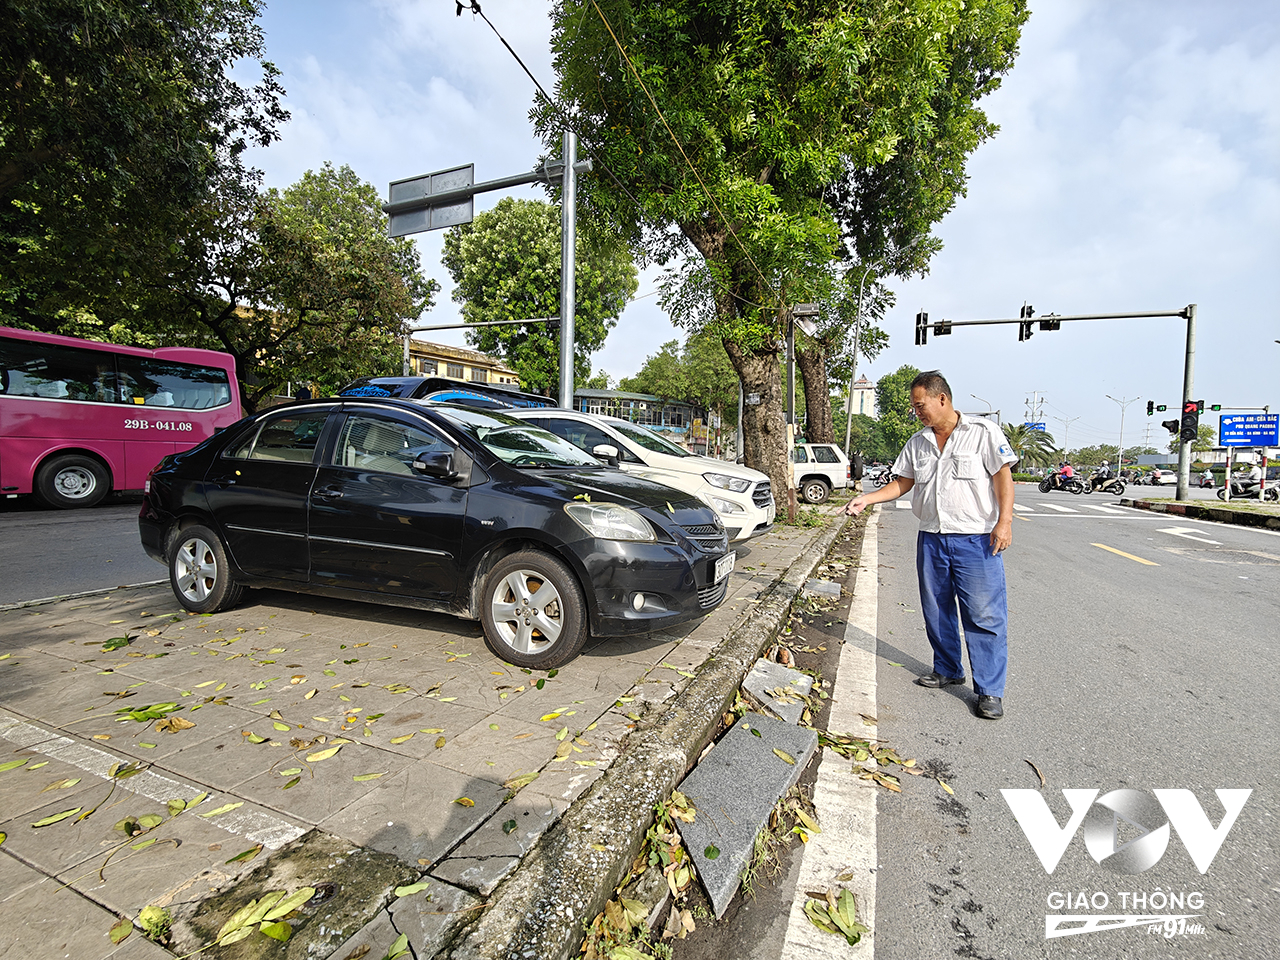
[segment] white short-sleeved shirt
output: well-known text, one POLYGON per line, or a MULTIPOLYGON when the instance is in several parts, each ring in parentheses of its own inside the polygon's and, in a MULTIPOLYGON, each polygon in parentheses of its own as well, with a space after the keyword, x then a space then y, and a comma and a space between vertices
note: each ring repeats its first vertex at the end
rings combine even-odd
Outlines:
POLYGON ((1000 428, 987 419, 966 417, 957 411, 959 422, 940 453, 933 428, 928 426, 914 434, 907 442, 894 464, 893 471, 901 477, 913 480, 912 510, 919 521, 921 531, 934 533, 987 534, 996 526, 1000 514, 992 478, 1003 466, 1017 461, 1000 428))

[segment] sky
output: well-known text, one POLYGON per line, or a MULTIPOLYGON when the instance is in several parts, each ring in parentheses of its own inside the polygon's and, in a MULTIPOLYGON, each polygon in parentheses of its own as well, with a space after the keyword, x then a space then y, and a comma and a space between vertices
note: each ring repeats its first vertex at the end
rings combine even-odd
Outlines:
MULTIPOLYGON (((905 365, 943 371, 962 411, 998 410, 1004 422, 1042 421, 1060 444, 1072 448, 1122 439, 1126 448, 1145 441, 1163 450, 1168 436, 1160 425, 1181 403, 1188 330, 1177 317, 1066 323, 1019 343, 1016 325, 960 328, 915 347, 914 316, 924 309, 933 321, 1015 318, 1025 302, 1039 315, 1173 312, 1197 304, 1193 398, 1230 408, 1280 408, 1280 50, 1280 4, 1240 0, 1033 0, 1016 63, 998 91, 980 103, 1001 130, 970 157, 968 192, 933 231, 945 242, 925 277, 891 281, 898 302, 883 321, 890 347, 858 372, 874 380, 905 365), (1164 416, 1146 417, 1147 400, 1171 407, 1164 416)), ((453 0, 269 0, 263 20, 269 57, 282 72, 292 117, 273 146, 250 155, 271 186, 285 187, 322 163, 347 164, 384 194, 391 181, 474 162, 477 183, 524 172, 535 167, 541 150, 528 119, 534 84, 482 19, 456 15, 453 0)), ((633 375, 663 342, 685 336, 668 322, 655 294, 657 270, 642 272, 639 290, 591 365, 615 378, 633 375)), ((484 0, 483 11, 545 88, 553 89, 546 1, 484 0)), ((443 233, 418 235, 424 269, 443 289, 422 325, 459 322, 450 278, 440 261, 443 233)), ((476 210, 488 209, 504 195, 544 198, 537 186, 478 196, 476 210)), ((442 343, 465 344, 461 330, 419 335, 442 343)))

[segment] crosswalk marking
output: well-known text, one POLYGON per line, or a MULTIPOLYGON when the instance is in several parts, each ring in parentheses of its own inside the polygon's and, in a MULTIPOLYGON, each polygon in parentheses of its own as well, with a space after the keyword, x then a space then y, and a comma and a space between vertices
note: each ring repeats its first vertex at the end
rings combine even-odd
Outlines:
POLYGON ((1158 532, 1164 533, 1213 545, 1221 545, 1221 542, 1203 537, 1194 535, 1205 531, 1195 528, 1173 527, 1171 528, 1158 528, 1158 532))
POLYGON ((1064 513, 1076 513, 1077 511, 1072 508, 1054 504, 1045 503, 1039 505, 1045 508, 1064 513))
POLYGON ((1013 508, 1017 511, 1022 512, 1035 513, 1036 511, 1029 507, 1023 504, 1015 503, 1013 508))
POLYGON ((1125 513, 1125 511, 1111 507, 1092 504, 1081 504, 1082 507, 1103 513, 1112 515, 1125 513))
POLYGON ((909 501, 899 500, 895 500, 895 507, 898 509, 911 509, 911 504, 909 501))

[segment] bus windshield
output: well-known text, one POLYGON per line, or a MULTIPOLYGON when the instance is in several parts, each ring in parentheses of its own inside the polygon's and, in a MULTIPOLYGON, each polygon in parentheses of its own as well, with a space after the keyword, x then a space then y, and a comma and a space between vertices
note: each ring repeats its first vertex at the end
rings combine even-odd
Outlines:
POLYGON ((32 493, 51 507, 87 506, 99 501, 111 489, 141 489, 151 468, 165 455, 187 449, 241 418, 234 358, 224 353, 194 348, 138 348, 0 327, 0 440, 4 440, 5 456, 0 459, 0 491, 9 496, 32 493))

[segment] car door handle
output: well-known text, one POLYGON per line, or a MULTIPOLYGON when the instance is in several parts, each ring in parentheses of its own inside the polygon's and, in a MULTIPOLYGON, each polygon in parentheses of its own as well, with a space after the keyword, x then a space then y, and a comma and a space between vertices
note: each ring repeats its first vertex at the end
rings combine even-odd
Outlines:
POLYGON ((329 500, 342 499, 343 493, 341 489, 333 487, 319 489, 315 492, 315 496, 320 499, 329 500))

